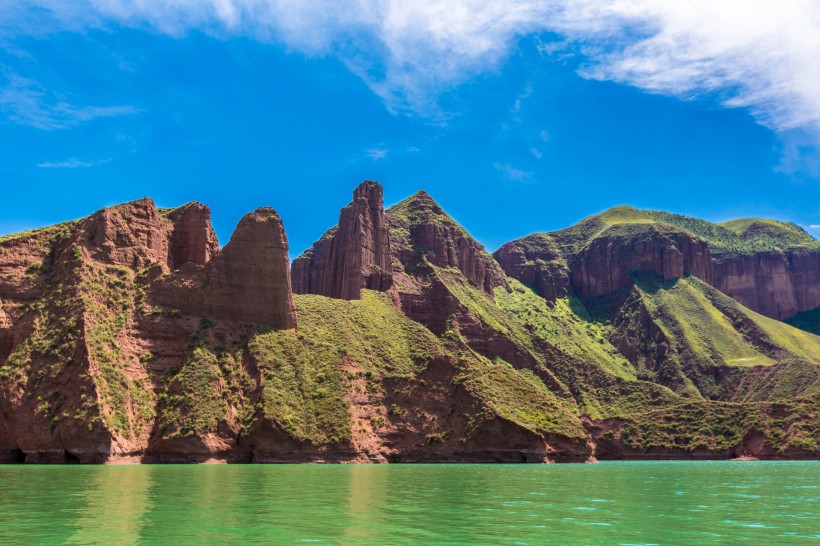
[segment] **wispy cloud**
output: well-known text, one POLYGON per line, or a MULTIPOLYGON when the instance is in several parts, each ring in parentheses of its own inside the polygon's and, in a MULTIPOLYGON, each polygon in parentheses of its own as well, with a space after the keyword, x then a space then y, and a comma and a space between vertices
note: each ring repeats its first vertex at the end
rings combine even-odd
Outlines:
POLYGON ((813 224, 809 226, 811 229, 820 229, 820 225, 816 224, 813 224))
POLYGON ((107 159, 91 161, 83 161, 76 158, 71 158, 67 160, 56 162, 44 162, 37 165, 40 168, 47 168, 70 169, 85 168, 96 167, 110 162, 112 159, 107 159))
POLYGON ((390 149, 380 148, 374 148, 370 149, 366 149, 365 153, 371 160, 375 161, 383 159, 387 157, 390 152, 390 149))
POLYGON ((177 37, 194 28, 220 36, 242 35, 283 44, 311 55, 336 54, 394 109, 430 110, 438 93, 479 73, 496 70, 522 36, 550 32, 561 37, 557 42, 540 46, 547 63, 568 51, 580 53, 587 60, 580 72, 583 77, 621 82, 654 92, 686 99, 706 95, 718 97, 726 107, 747 107, 761 123, 780 131, 801 127, 820 127, 820 4, 814 0, 686 0, 462 0, 354 0, 334 3, 316 0, 18 0, 5 0, 0 8, 0 33, 37 33, 113 24, 152 29, 177 37))
POLYGON ((92 105, 82 106, 72 104, 52 93, 36 81, 5 70, 2 74, 5 80, 5 85, 0 86, 0 113, 4 113, 9 121, 46 130, 66 128, 96 119, 122 116, 137 113, 139 109, 129 106, 96 106, 92 105))
POLYGON ((519 182, 529 180, 534 176, 533 172, 517 168, 509 164, 497 162, 493 164, 494 169, 506 180, 519 182))

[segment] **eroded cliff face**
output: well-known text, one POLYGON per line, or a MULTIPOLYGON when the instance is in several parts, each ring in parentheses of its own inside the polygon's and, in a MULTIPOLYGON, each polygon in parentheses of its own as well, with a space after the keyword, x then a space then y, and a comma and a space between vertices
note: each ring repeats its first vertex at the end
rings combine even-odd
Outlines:
MULTIPOLYGON (((820 338, 757 315, 702 281, 715 283, 717 259, 700 236, 624 206, 556 234, 529 237, 502 246, 494 258, 423 191, 384 212, 381 185, 365 181, 341 213, 338 225, 293 264, 293 284, 306 294, 291 294, 285 230, 275 210, 263 207, 243 217, 227 245, 219 250, 207 207, 193 203, 171 210, 158 210, 148 198, 101 211, 85 219, 0 239, 0 462, 235 462, 589 461, 602 458, 818 457, 816 400, 820 386, 820 338), (608 307, 593 318, 591 304, 606 294, 608 307)), ((749 264, 754 281, 737 281, 736 287, 781 285, 791 278, 794 302, 779 293, 771 298, 785 307, 809 305, 815 260, 807 249, 790 249, 786 265, 749 264)), ((747 278, 746 264, 739 261, 728 277, 747 278)))
POLYGON ((213 259, 203 266, 192 264, 183 267, 179 272, 158 279, 152 289, 152 298, 159 305, 171 307, 190 314, 269 326, 279 329, 296 328, 296 317, 291 290, 287 240, 281 220, 272 208, 261 208, 241 218, 228 244, 213 259))
POLYGON ((777 320, 787 319, 803 311, 809 311, 820 307, 820 250, 796 248, 785 251, 770 251, 751 254, 717 256, 713 264, 713 283, 715 287, 751 309, 777 320))
POLYGON ((294 260, 292 267, 293 291, 300 294, 315 294, 344 299, 359 299, 362 288, 385 291, 392 285, 392 266, 389 234, 384 215, 382 186, 376 182, 366 180, 354 190, 352 202, 341 210, 338 225, 330 230, 306 252, 294 260))
POLYGON ((502 245, 493 255, 506 274, 535 289, 537 293, 548 301, 552 302, 567 295, 570 289, 570 281, 569 268, 563 255, 551 237, 545 234, 538 234, 502 245))
POLYGON ((538 234, 505 244, 493 254, 508 275, 535 289, 544 298, 551 301, 564 296, 571 290, 583 300, 621 291, 631 286, 637 276, 650 274, 666 280, 681 278, 690 274, 709 282, 713 277, 709 246, 706 242, 684 231, 654 223, 614 224, 602 230, 576 249, 567 250, 567 245, 561 246, 550 234, 538 234))
POLYGON ((570 278, 573 289, 583 299, 595 297, 622 290, 632 284, 636 275, 653 274, 665 280, 680 278, 690 274, 709 282, 712 276, 709 247, 705 242, 684 232, 653 225, 627 225, 612 227, 592 241, 570 260, 570 278))
POLYGON ((0 428, 0 458, 33 462, 96 462, 143 456, 149 444, 163 444, 157 425, 168 410, 156 393, 173 393, 173 379, 167 374, 192 360, 192 338, 202 337, 215 321, 229 325, 215 327, 227 344, 242 335, 234 321, 244 321, 291 329, 296 324, 288 276, 287 243, 278 215, 270 209, 261 209, 243 218, 226 250, 219 252, 206 207, 194 203, 171 211, 158 211, 149 198, 98 211, 87 218, 0 241, 0 261, 2 301, 0 308, 0 410, 5 424, 0 428), (207 283, 175 292, 183 305, 166 310, 153 305, 152 280, 186 276, 185 270, 206 273, 207 283), (190 303, 200 301, 203 288, 210 290, 206 309, 195 309, 190 303), (171 355, 171 366, 156 366, 157 353, 171 355), (185 316, 180 313, 186 305, 200 316, 185 316), (213 319, 203 317, 205 311, 212 313, 213 319))
POLYGON ((219 251, 219 244, 210 220, 210 210, 207 206, 197 203, 189 203, 178 208, 171 210, 167 215, 173 226, 169 243, 171 260, 170 269, 178 269, 187 263, 203 265, 211 260, 219 251))
POLYGON ((422 190, 388 210, 391 235, 395 249, 394 253, 399 262, 414 265, 425 261, 438 268, 455 268, 473 285, 491 296, 496 287, 509 288, 504 272, 495 260, 487 253, 485 249, 451 218, 443 210, 426 192, 422 190))

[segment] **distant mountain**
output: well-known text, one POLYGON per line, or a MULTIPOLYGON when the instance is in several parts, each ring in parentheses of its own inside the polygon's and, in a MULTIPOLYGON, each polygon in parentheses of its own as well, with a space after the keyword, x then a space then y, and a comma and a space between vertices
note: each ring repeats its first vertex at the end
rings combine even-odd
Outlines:
POLYGON ((227 245, 219 249, 206 206, 193 203, 174 209, 157 209, 149 198, 102 210, 86 219, 0 238, 0 457, 7 462, 395 461, 587 461, 616 458, 818 458, 820 447, 820 243, 793 224, 751 219, 715 224, 669 213, 618 207, 557 232, 531 235, 506 244, 490 255, 423 190, 385 211, 380 184, 368 181, 358 186, 336 225, 289 267, 285 231, 275 210, 264 207, 243 217, 227 245))

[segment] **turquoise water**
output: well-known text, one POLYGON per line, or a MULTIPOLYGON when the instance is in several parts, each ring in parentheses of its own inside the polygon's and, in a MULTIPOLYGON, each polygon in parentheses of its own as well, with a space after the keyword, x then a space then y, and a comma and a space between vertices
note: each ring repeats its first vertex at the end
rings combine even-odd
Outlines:
POLYGON ((296 465, 87 466, 0 466, 0 543, 143 543, 147 544, 244 542, 343 544, 771 544, 820 543, 820 462, 613 462, 594 465, 296 465))

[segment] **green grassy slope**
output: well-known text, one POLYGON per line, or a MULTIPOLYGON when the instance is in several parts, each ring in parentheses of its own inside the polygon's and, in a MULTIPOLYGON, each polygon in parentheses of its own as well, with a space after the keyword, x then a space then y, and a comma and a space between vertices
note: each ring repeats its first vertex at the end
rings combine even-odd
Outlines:
MULTIPOLYGON (((546 234, 534 234, 517 241, 521 244, 538 246, 539 241, 553 240, 566 255, 574 254, 590 241, 614 226, 649 224, 661 224, 683 230, 706 241, 714 254, 746 254, 764 251, 784 250, 795 247, 820 249, 820 242, 798 226, 789 222, 751 218, 734 220, 721 223, 713 223, 692 217, 661 211, 641 210, 628 206, 620 206, 587 218, 568 228, 546 234)), ((634 229, 640 229, 637 225, 634 229)))
POLYGON ((257 334, 249 343, 250 352, 256 360, 264 378, 263 401, 265 415, 279 423, 296 438, 319 445, 351 439, 351 428, 348 397, 355 378, 365 378, 368 391, 382 392, 384 380, 418 381, 418 377, 434 358, 449 359, 457 369, 459 382, 493 413, 533 431, 555 432, 578 437, 582 432, 576 409, 557 397, 535 376, 515 369, 502 362, 491 362, 475 353, 457 340, 441 341, 424 327, 401 314, 385 294, 364 290, 361 300, 347 301, 312 295, 295 295, 299 320, 298 331, 274 331, 257 334))

